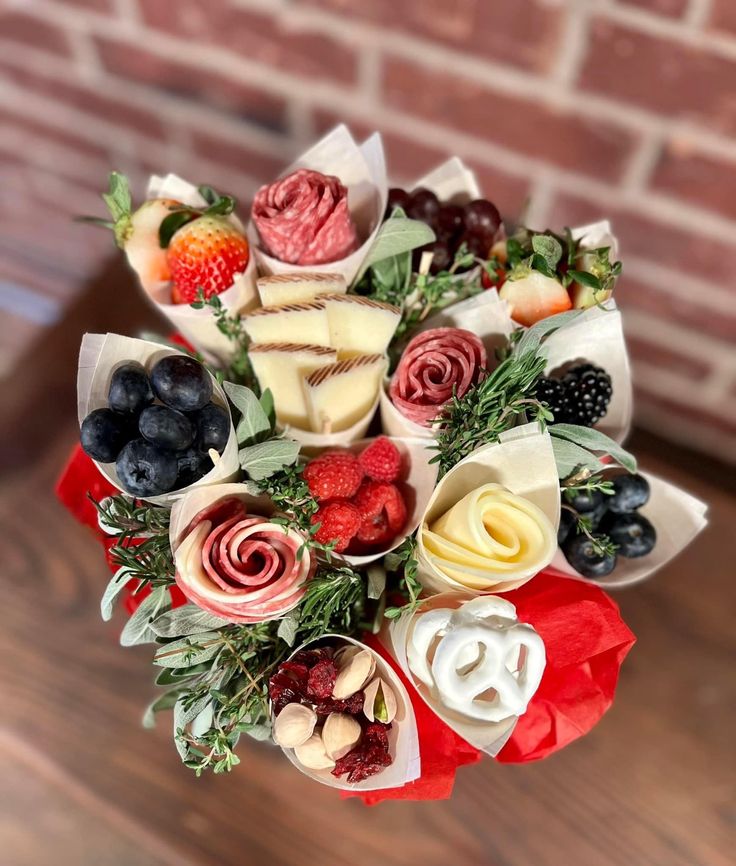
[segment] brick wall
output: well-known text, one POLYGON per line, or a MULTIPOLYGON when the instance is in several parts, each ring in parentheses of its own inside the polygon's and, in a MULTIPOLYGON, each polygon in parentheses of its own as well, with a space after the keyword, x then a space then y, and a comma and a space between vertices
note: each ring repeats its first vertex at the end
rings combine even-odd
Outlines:
POLYGON ((639 423, 699 448, 736 454, 736 286, 736 0, 229 0, 6 0, 0 11, 0 261, 3 354, 0 363, 7 371, 19 350, 42 332, 110 251, 110 238, 68 222, 69 213, 99 211, 98 195, 111 165, 130 173, 139 191, 148 172, 169 169, 226 187, 247 201, 255 187, 339 118, 361 133, 379 127, 385 134, 391 168, 397 180, 411 178, 453 152, 462 155, 478 172, 484 191, 512 218, 528 205, 527 221, 538 227, 612 216, 623 244, 625 271, 617 293, 626 315, 637 384, 639 423))

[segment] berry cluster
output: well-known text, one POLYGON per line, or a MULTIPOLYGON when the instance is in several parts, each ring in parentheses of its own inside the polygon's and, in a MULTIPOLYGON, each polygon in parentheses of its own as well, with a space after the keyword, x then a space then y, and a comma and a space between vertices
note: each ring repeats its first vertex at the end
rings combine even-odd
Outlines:
POLYGON ((560 379, 542 377, 537 381, 534 394, 537 400, 545 404, 553 414, 555 423, 566 423, 589 427, 593 427, 606 415, 612 394, 612 385, 611 378, 602 368, 586 363, 572 368, 560 379))
POLYGON ((149 376, 141 364, 134 362, 124 363, 113 372, 108 392, 108 406, 91 411, 81 424, 81 442, 83 450, 92 458, 103 463, 115 463, 117 475, 124 489, 133 496, 146 497, 159 495, 188 486, 202 477, 214 467, 209 449, 222 453, 229 437, 230 421, 228 412, 211 401, 213 389, 211 377, 199 362, 186 356, 174 355, 162 359, 154 365, 149 376))
POLYGON ((571 495, 563 494, 563 506, 558 534, 558 541, 570 565, 583 576, 593 578, 605 577, 615 569, 618 557, 635 558, 649 554, 656 545, 656 530, 649 520, 637 511, 649 500, 650 489, 647 481, 642 475, 619 475, 613 479, 613 495, 604 495, 600 490, 578 491, 571 495), (580 517, 585 522, 588 532, 578 531, 580 517))
POLYGON ((311 518, 313 525, 320 524, 314 538, 322 544, 333 544, 335 552, 364 553, 390 543, 404 528, 407 516, 406 502, 396 483, 401 470, 401 454, 391 440, 382 435, 376 439, 358 455, 346 450, 330 451, 310 461, 304 469, 304 476, 311 493, 319 503, 319 509, 311 518))

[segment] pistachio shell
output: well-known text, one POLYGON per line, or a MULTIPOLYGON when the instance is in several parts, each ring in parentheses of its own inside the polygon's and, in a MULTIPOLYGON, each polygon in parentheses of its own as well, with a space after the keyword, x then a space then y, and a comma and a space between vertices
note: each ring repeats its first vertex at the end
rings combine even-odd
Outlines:
POLYGON ((335 761, 330 758, 326 753, 324 743, 321 736, 318 732, 314 732, 310 738, 300 745, 295 748, 294 752, 296 757, 302 765, 309 769, 317 770, 324 769, 330 769, 335 766, 335 761))
POLYGON ((364 698, 363 711, 370 722, 376 720, 383 723, 390 723, 395 718, 397 710, 397 701, 394 693, 390 686, 381 677, 375 677, 364 690, 364 698))
POLYGON ((304 743, 312 736, 317 720, 316 713, 310 708, 297 703, 291 703, 286 706, 275 719, 273 725, 273 738, 276 743, 285 748, 293 748, 304 743))
POLYGON ((374 655, 371 651, 366 649, 350 655, 345 654, 340 656, 338 673, 333 690, 333 698, 338 699, 345 699, 359 691, 374 673, 376 664, 374 655))
POLYGON ((322 739, 326 754, 335 761, 345 755, 357 744, 360 739, 362 731, 360 724, 350 715, 339 713, 331 713, 325 721, 322 732, 322 739))

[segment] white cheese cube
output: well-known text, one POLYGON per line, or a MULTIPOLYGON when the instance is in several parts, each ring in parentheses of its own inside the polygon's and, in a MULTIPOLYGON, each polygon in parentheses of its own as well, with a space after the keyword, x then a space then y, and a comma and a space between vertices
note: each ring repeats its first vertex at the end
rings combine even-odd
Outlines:
POLYGON ((316 370, 307 377, 304 385, 310 425, 313 432, 322 433, 334 433, 347 429, 364 417, 370 410, 376 399, 382 380, 387 368, 387 360, 380 354, 356 356, 316 370))
POLYGON ((318 300, 261 308, 243 318, 243 326, 252 343, 262 343, 281 342, 325 346, 330 347, 329 327, 323 301, 318 300))
POLYGON ((329 325, 330 345, 337 350, 340 358, 347 358, 362 354, 384 354, 401 318, 401 313, 398 307, 376 301, 357 295, 329 295, 321 299, 325 306, 329 325))
POLYGON ((319 295, 328 294, 344 294, 347 289, 345 278, 340 274, 316 272, 312 273, 286 273, 260 277, 256 282, 262 306, 269 306, 298 303, 313 300, 319 295))

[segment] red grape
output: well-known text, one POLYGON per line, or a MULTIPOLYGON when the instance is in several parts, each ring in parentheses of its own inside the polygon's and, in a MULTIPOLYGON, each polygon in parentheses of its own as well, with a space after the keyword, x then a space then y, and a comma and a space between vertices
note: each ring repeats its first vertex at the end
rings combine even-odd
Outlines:
POLYGON ((406 211, 410 201, 410 194, 401 188, 390 188, 388 194, 387 204, 385 217, 389 217, 393 211, 395 207, 399 207, 406 211))
POLYGON ((411 200, 407 208, 408 215, 414 219, 421 220, 433 225, 440 209, 440 203, 435 193, 425 188, 419 187, 412 192, 411 196, 411 200))
POLYGON ((491 243, 501 223, 501 218, 497 209, 490 201, 480 199, 469 202, 465 207, 465 217, 464 217, 466 232, 481 235, 491 243))

